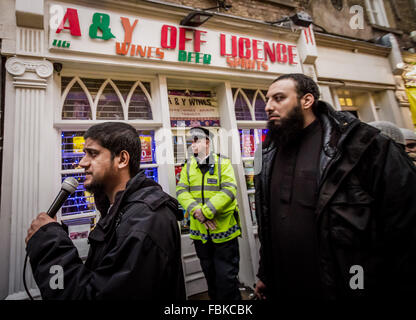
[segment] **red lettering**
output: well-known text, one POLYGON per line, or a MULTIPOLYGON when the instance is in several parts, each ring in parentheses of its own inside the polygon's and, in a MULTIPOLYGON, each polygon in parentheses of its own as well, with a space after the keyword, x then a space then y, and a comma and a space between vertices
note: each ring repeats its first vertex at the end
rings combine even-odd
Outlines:
POLYGON ((262 59, 257 55, 263 50, 258 48, 258 42, 263 42, 259 40, 253 40, 252 43, 253 55, 253 59, 255 60, 262 59))
POLYGON ((201 33, 208 33, 205 31, 195 30, 194 35, 194 51, 196 52, 200 52, 200 49, 201 43, 206 43, 206 41, 205 40, 201 40, 201 33))
POLYGON ((251 50, 248 49, 251 46, 250 39, 241 37, 239 40, 239 57, 242 58, 250 59, 251 55, 251 50), (246 49, 247 47, 247 50, 244 49, 246 49))
POLYGON ((297 54, 293 52, 293 49, 297 47, 294 45, 289 45, 288 48, 289 60, 289 64, 293 65, 294 64, 298 64, 294 61, 294 57, 298 56, 297 55, 297 54))
POLYGON ((124 42, 127 43, 131 43, 132 35, 133 32, 137 24, 138 20, 139 19, 135 19, 133 25, 131 25, 129 19, 125 17, 121 17, 121 21, 125 32, 124 42))
POLYGON ((186 32, 189 31, 193 31, 193 29, 185 28, 179 28, 179 50, 185 50, 185 45, 186 41, 188 41, 193 40, 190 38, 186 38, 186 32))
POLYGON ((64 29, 70 30, 70 34, 73 36, 81 36, 81 34, 78 16, 77 10, 72 8, 68 8, 63 19, 61 23, 55 33, 59 33, 64 29), (64 26, 67 20, 68 20, 69 26, 67 27, 64 26))
POLYGON ((276 55, 275 46, 274 42, 272 45, 273 51, 272 50, 270 47, 268 42, 264 42, 265 62, 266 61, 267 61, 268 56, 271 62, 275 62, 276 60, 276 55))
POLYGON ((287 52, 287 48, 285 44, 282 44, 280 43, 276 45, 277 53, 277 61, 280 63, 287 63, 288 59, 287 52))
POLYGON ((177 31, 176 27, 167 25, 163 25, 161 31, 161 47, 163 48, 170 49, 174 49, 176 48, 177 36, 177 31), (170 34, 170 40, 168 43, 168 34, 170 34))
POLYGON ((232 44, 231 45, 232 49, 231 54, 227 54, 226 51, 226 36, 225 34, 221 34, 220 37, 220 48, 221 56, 229 56, 236 57, 237 55, 237 38, 236 36, 232 36, 231 39, 232 44))

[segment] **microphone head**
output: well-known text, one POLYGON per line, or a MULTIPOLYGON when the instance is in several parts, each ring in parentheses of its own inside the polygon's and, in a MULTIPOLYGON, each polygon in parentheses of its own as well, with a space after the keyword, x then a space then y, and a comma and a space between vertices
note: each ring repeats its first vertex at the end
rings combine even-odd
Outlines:
POLYGON ((63 182, 61 188, 66 191, 70 194, 74 193, 77 188, 79 183, 78 182, 74 177, 67 177, 63 182))

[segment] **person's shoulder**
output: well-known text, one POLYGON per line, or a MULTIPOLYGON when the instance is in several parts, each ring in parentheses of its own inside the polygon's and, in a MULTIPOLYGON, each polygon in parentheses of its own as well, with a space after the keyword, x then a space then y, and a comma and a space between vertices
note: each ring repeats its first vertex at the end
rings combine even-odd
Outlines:
POLYGON ((155 193, 153 194, 148 194, 148 196, 143 198, 137 198, 136 201, 128 203, 124 207, 120 209, 119 234, 125 234, 137 231, 148 234, 154 234, 155 231, 164 233, 170 226, 176 225, 176 220, 175 213, 171 208, 170 202, 173 200, 166 201, 160 198, 159 203, 154 195, 159 195, 166 198, 170 196, 162 193, 155 193))
POLYGON ((231 159, 229 157, 219 153, 216 154, 218 160, 216 161, 221 161, 221 164, 227 164, 231 163, 231 159))

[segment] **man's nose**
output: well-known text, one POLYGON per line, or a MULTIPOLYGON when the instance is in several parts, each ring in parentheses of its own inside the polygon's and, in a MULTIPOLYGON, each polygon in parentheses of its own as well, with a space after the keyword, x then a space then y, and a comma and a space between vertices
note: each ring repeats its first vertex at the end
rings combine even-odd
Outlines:
POLYGON ((271 105, 271 99, 269 99, 266 104, 265 107, 265 112, 268 113, 271 111, 273 111, 273 109, 271 105))
POLYGON ((86 168, 88 165, 88 160, 87 162, 86 156, 84 156, 79 163, 79 164, 81 167, 86 168))

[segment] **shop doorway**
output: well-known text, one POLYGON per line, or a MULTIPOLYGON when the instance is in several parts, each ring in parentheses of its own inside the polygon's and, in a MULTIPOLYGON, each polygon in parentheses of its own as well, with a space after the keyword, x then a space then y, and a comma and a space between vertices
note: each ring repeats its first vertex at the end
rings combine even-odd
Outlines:
MULTIPOLYGON (((192 141, 190 138, 189 132, 192 127, 201 126, 209 129, 213 136, 211 143, 211 152, 219 153, 219 145, 218 132, 220 125, 218 106, 216 102, 215 92, 208 90, 194 90, 186 88, 169 88, 168 92, 170 111, 170 116, 173 140, 176 185, 178 183, 183 166, 187 159, 191 159, 192 155, 191 145, 192 141)), ((207 284, 198 259, 193 242, 189 236, 189 226, 190 218, 188 213, 182 208, 184 215, 184 219, 181 223, 181 232, 182 256, 187 295, 190 296, 207 291, 207 284)))

